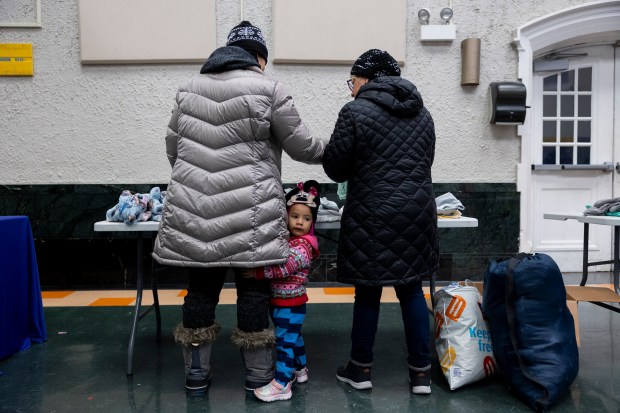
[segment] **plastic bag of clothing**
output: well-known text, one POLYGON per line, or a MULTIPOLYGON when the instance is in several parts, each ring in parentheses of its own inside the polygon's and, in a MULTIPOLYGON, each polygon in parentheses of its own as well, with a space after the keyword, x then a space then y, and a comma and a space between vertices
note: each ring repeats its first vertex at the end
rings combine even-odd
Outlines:
POLYGON ((472 285, 461 285, 457 283, 453 283, 435 293, 434 317, 435 323, 435 345, 442 370, 452 390, 485 378, 493 374, 497 371, 490 334, 487 324, 483 317, 481 306, 482 298, 478 289, 472 285))

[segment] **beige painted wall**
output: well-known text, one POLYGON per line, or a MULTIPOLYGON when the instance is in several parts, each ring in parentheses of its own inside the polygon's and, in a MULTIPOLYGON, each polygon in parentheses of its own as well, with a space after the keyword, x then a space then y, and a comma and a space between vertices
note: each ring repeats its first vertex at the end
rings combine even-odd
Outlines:
MULTIPOLYGON (((201 64, 178 64, 82 65, 80 59, 78 0, 42 1, 42 29, 0 29, 0 39, 7 43, 33 43, 35 76, 26 78, 0 78, 0 184, 123 183, 166 183, 170 176, 170 167, 165 155, 164 136, 178 85, 200 70, 201 64)), ((448 4, 405 0, 406 7, 404 76, 416 84, 435 120, 437 143, 433 177, 436 182, 516 182, 516 165, 519 161, 521 144, 515 126, 493 126, 488 123, 488 86, 490 82, 517 79, 517 53, 512 44, 515 28, 549 13, 583 3, 579 0, 498 0, 492 4, 484 0, 453 1, 457 40, 445 43, 421 42, 417 13, 420 7, 429 7, 434 23, 438 23, 439 11, 448 4), (482 38, 480 86, 460 86, 460 42, 469 37, 482 38)), ((277 64, 269 63, 267 72, 287 85, 304 120, 315 134, 323 139, 329 139, 340 108, 351 99, 345 82, 349 76, 350 66, 277 64)), ((274 20, 272 0, 215 0, 217 45, 224 45, 228 31, 244 17, 260 27, 267 39, 270 52, 274 51, 274 20)), ((308 179, 330 182, 320 166, 308 166, 285 158, 283 163, 284 181, 289 182, 308 179)), ((363 50, 378 47, 372 40, 356 46, 363 50)), ((372 7, 366 11, 370 17, 376 12, 372 7)), ((308 43, 300 37, 300 48, 308 43)))

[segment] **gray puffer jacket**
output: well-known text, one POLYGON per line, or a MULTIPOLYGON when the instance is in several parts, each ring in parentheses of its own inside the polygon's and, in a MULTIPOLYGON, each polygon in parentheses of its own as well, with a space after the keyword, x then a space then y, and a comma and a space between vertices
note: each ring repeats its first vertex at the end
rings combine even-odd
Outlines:
POLYGON ((234 267, 253 267, 284 263, 288 254, 286 211, 281 180, 281 156, 283 150, 295 160, 307 163, 320 163, 325 143, 313 137, 301 121, 292 99, 282 84, 264 75, 251 55, 239 47, 222 47, 213 52, 199 74, 180 87, 166 139, 167 154, 173 168, 160 228, 155 244, 153 256, 157 262, 167 265, 205 267, 223 266, 234 267))

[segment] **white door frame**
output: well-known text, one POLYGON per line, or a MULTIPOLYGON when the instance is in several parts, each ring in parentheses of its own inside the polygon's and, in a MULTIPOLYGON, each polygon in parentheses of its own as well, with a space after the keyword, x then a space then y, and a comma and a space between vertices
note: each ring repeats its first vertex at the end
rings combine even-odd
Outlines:
MULTIPOLYGON (((533 84, 533 62, 535 57, 560 47, 572 45, 579 43, 593 43, 610 42, 620 38, 620 0, 612 0, 589 3, 573 7, 541 17, 520 27, 516 30, 514 42, 518 50, 518 77, 526 87, 528 92, 526 104, 531 107, 533 84)), ((520 251, 532 252, 533 219, 531 215, 532 195, 532 179, 531 166, 534 162, 537 147, 533 145, 536 127, 531 116, 526 116, 525 123, 517 127, 517 132, 521 139, 521 159, 517 166, 517 190, 520 194, 520 251)))

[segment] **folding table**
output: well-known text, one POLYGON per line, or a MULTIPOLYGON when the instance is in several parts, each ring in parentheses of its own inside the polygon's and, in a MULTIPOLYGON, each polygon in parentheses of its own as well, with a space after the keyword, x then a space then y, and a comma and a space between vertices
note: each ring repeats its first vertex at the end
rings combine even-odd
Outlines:
POLYGON ((30 348, 32 342, 41 343, 47 340, 47 336, 44 318, 39 276, 33 236, 29 218, 25 216, 0 216, 0 360, 8 357, 17 352, 30 348))
POLYGON ((605 303, 620 303, 619 272, 620 274, 620 217, 606 216, 585 216, 579 213, 544 213, 544 219, 555 220, 575 220, 584 224, 583 241, 582 278, 579 286, 566 286, 568 298, 578 301, 587 301, 615 312, 620 312, 620 307, 615 307, 605 303), (612 226, 614 231, 613 252, 613 260, 590 262, 588 257, 589 230, 589 224, 612 226), (588 276, 588 267, 602 264, 613 264, 613 277, 614 291, 603 287, 586 287, 588 276))
MULTIPOLYGON (((156 342, 161 342, 161 317, 158 298, 156 273, 152 272, 152 282, 151 287, 153 295, 153 303, 149 308, 142 312, 143 279, 144 275, 143 265, 144 255, 143 244, 144 234, 157 232, 159 228, 159 222, 153 221, 138 222, 132 225, 128 225, 122 222, 114 222, 102 221, 94 223, 94 230, 97 232, 122 232, 135 234, 137 241, 136 291, 136 300, 133 320, 128 347, 127 360, 127 377, 133 377, 133 355, 138 322, 151 311, 155 309, 157 327, 156 334, 156 342)), ((458 218, 438 218, 438 228, 469 228, 478 226, 478 219, 463 216, 458 218)), ((315 226, 315 230, 323 230, 340 229, 340 224, 339 220, 334 222, 318 222, 315 226)), ((435 277, 434 274, 430 281, 431 287, 431 298, 433 297, 435 285, 435 277)), ((321 233, 317 232, 317 235, 330 239, 321 233)))

